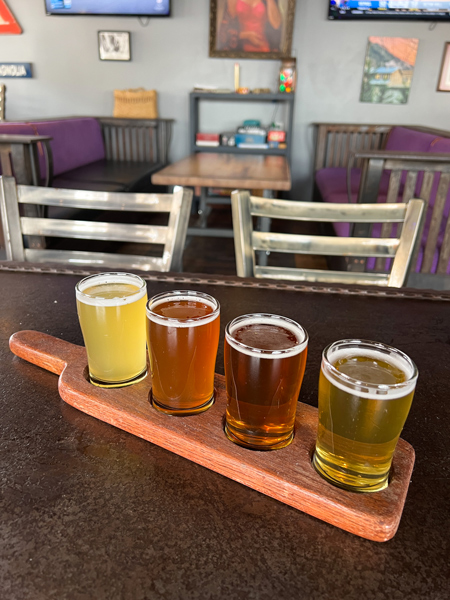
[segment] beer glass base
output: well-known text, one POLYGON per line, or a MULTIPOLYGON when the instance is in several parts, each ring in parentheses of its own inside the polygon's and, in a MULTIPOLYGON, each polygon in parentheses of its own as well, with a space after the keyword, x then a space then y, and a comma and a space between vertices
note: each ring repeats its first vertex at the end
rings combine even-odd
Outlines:
POLYGON ((162 404, 157 401, 154 397, 152 391, 150 391, 150 400, 153 407, 157 410, 171 416, 189 416, 202 413, 210 408, 214 403, 215 400, 214 393, 211 397, 207 402, 197 407, 190 408, 184 409, 175 409, 162 404))
POLYGON ((147 376, 147 367, 141 373, 131 379, 117 382, 109 382, 101 380, 89 374, 89 379, 90 383, 91 383, 97 387, 106 388, 115 388, 126 387, 132 385, 141 381, 147 376))
POLYGON ((280 449, 285 447, 292 443, 294 436, 294 432, 292 431, 287 438, 284 438, 276 443, 272 444, 265 442, 262 443, 250 440, 250 436, 247 436, 248 440, 244 440, 233 433, 230 429, 227 424, 225 424, 224 431, 229 440, 236 444, 241 446, 252 450, 267 451, 280 449))
POLYGON ((352 474, 345 474, 323 464, 315 451, 314 453, 312 463, 314 468, 319 475, 332 485, 348 491, 360 493, 371 493, 380 491, 388 487, 389 481, 389 472, 386 477, 380 480, 379 477, 372 481, 366 477, 358 476, 356 473, 352 474), (354 484, 345 481, 345 479, 350 480, 355 480, 354 484))

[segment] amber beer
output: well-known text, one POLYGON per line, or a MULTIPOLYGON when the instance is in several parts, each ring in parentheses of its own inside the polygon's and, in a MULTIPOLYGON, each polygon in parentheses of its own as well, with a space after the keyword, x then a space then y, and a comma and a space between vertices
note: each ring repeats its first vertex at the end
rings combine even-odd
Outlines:
POLYGON ((330 482, 338 486, 352 491, 371 492, 382 490, 388 485, 389 473, 395 448, 411 406, 418 374, 416 366, 408 356, 396 349, 381 343, 357 340, 342 340, 327 347, 323 353, 319 385, 319 420, 317 440, 313 463, 317 471, 330 482))
POLYGON ((298 398, 304 374, 307 354, 308 336, 305 330, 297 323, 285 317, 268 314, 254 314, 237 317, 226 326, 224 352, 227 400, 225 431, 229 439, 239 445, 252 449, 267 450, 282 448, 291 443, 294 433, 294 425, 298 398))
POLYGON ((136 275, 124 273, 104 273, 87 277, 77 284, 76 289, 77 310, 88 357, 89 375, 91 383, 101 387, 119 387, 135 383, 145 377, 147 361, 146 355, 145 308, 147 298, 146 283, 136 275))
POLYGON ((150 299, 147 305, 147 336, 152 382, 152 404, 157 409, 170 415, 185 415, 196 414, 208 409, 214 401, 214 371, 219 339, 220 321, 220 307, 218 302, 210 295, 192 291, 174 291, 157 295, 150 299))

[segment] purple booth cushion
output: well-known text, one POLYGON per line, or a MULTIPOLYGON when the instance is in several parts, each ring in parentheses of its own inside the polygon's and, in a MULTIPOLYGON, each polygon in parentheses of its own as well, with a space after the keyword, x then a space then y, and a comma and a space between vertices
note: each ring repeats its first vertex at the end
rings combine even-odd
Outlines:
POLYGON ((385 150, 390 151, 424 152, 429 152, 431 145, 436 138, 436 135, 413 130, 403 127, 393 127, 389 133, 386 145, 385 150))
POLYGON ((104 144, 100 125, 95 118, 75 118, 43 122, 30 122, 37 135, 47 135, 53 138, 50 143, 52 150, 54 166, 54 175, 56 176, 76 168, 105 158, 104 144))
MULTIPOLYGON (((335 200, 330 199, 337 193, 345 193, 347 198, 347 199, 342 201, 348 202, 347 190, 347 169, 344 167, 328 167, 318 170, 316 173, 315 180, 323 200, 327 202, 338 202, 335 200)), ((351 183, 352 201, 356 202, 358 192, 360 183, 361 174, 359 169, 355 168, 351 170, 351 183)))
MULTIPOLYGON (((76 168, 105 158, 104 144, 100 125, 95 118, 75 118, 73 119, 63 119, 51 121, 30 122, 24 123, 0 123, 0 134, 46 135, 52 137, 50 144, 52 149, 54 168, 54 175, 56 176, 76 168)), ((41 177, 45 177, 45 156, 40 148, 39 155, 41 177)))

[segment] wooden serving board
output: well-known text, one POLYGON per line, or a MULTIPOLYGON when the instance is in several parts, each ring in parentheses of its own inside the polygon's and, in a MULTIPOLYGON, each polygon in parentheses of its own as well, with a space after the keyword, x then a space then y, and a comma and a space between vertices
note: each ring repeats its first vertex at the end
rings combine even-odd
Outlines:
POLYGON ((415 454, 411 445, 400 438, 395 454, 390 485, 384 491, 364 494, 349 492, 330 485, 316 473, 311 463, 317 431, 317 409, 302 403, 298 404, 294 442, 284 449, 268 452, 247 450, 232 443, 224 435, 223 426, 226 403, 225 381, 223 376, 215 375, 216 400, 213 406, 203 414, 181 418, 168 416, 155 410, 149 403, 150 377, 133 386, 117 389, 103 389, 94 386, 87 381, 87 360, 84 348, 36 331, 20 331, 10 338, 10 348, 14 354, 36 365, 59 375, 59 392, 63 400, 74 407, 101 420, 151 442, 282 502, 349 532, 374 541, 387 541, 395 535, 401 516, 413 467, 415 454))

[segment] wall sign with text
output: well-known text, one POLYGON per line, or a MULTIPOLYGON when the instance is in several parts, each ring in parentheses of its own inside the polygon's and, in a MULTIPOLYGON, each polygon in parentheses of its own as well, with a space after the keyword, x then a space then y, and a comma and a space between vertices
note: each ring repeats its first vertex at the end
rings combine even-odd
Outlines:
POLYGON ((31 63, 0 63, 0 78, 32 78, 31 63))

